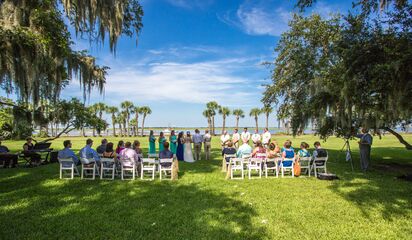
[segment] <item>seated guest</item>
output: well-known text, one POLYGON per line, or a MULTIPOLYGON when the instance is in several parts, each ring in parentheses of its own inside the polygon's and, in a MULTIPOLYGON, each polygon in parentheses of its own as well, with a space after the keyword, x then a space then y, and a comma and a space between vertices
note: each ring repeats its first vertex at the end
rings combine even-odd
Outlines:
MULTIPOLYGON (((252 157, 257 157, 258 153, 262 153, 264 154, 266 153, 266 149, 263 146, 261 141, 259 139, 256 143, 256 146, 252 153, 252 157)), ((261 158, 266 158, 264 157, 258 157, 261 158)))
POLYGON ((76 165, 80 165, 80 161, 79 159, 73 151, 71 150, 72 144, 70 140, 66 140, 63 142, 64 148, 64 149, 59 151, 58 154, 58 158, 62 159, 67 158, 71 158, 76 165))
POLYGON ((118 143, 116 150, 116 154, 118 154, 119 156, 120 152, 124 149, 124 141, 122 140, 121 139, 118 143))
MULTIPOLYGON (((288 140, 284 143, 284 147, 282 149, 282 157, 283 159, 288 158, 294 158, 295 156, 294 150, 292 146, 292 142, 289 140, 288 140)), ((288 167, 290 167, 292 164, 293 163, 289 161, 285 162, 282 159, 282 162, 283 166, 288 167)))
POLYGON ((139 158, 135 150, 133 148, 132 150, 131 142, 127 142, 125 143, 125 147, 120 153, 120 159, 128 160, 126 159, 133 160, 136 164, 139 160, 139 158))
POLYGON ((280 149, 276 141, 272 141, 269 145, 269 148, 267 154, 268 158, 272 158, 279 157, 280 155, 280 149))
POLYGON ((103 139, 101 142, 101 146, 100 144, 96 149, 97 153, 99 154, 103 154, 106 150, 106 146, 108 142, 107 139, 103 139))
POLYGON ((106 144, 106 148, 102 155, 105 158, 116 158, 117 155, 113 148, 114 144, 111 142, 110 142, 106 144))
MULTIPOLYGON (((169 141, 168 143, 167 141, 163 143, 163 150, 159 152, 159 159, 169 159, 173 158, 173 151, 172 153, 169 149, 169 141)), ((170 167, 172 163, 161 163, 162 167, 170 167)))
POLYGON ((239 148, 237 152, 237 156, 240 157, 242 157, 244 155, 250 155, 252 153, 252 149, 249 144, 249 141, 243 141, 243 143, 239 148))
MULTIPOLYGON (((227 143, 227 147, 225 147, 222 151, 222 156, 232 154, 236 154, 237 151, 236 148, 233 147, 233 145, 232 141, 228 141, 227 143)), ((230 158, 226 157, 228 158, 225 159, 227 163, 230 161, 230 158)))
POLYGON ((137 140, 135 140, 133 144, 134 148, 134 150, 135 150, 137 154, 142 154, 142 149, 140 147, 140 142, 137 140))
MULTIPOLYGON (((312 154, 312 159, 311 164, 312 164, 314 159, 318 157, 326 157, 328 156, 328 152, 324 149, 321 146, 320 142, 318 141, 317 140, 314 144, 315 149, 312 154)), ((317 162, 317 165, 321 166, 325 163, 323 162, 317 162)))
POLYGON ((34 149, 34 146, 32 142, 34 140, 30 137, 28 137, 26 138, 26 142, 23 146, 23 152, 25 157, 29 157, 31 158, 31 162, 34 162, 38 164, 41 162, 41 155, 37 153, 31 151, 35 150, 34 149))
POLYGON ((1 145, 1 140, 0 143, 0 161, 4 161, 4 168, 7 168, 10 164, 11 162, 11 168, 15 168, 17 164, 18 160, 18 156, 17 154, 13 154, 9 153, 9 149, 5 146, 1 145))
POLYGON ((79 154, 81 158, 90 159, 94 159, 99 165, 100 159, 100 158, 97 152, 93 149, 92 150, 93 140, 91 139, 87 139, 86 142, 86 146, 80 150, 79 154))
POLYGON ((310 154, 308 150, 307 149, 309 148, 309 144, 305 143, 307 142, 302 142, 300 146, 301 149, 299 150, 297 156, 298 154, 298 158, 305 157, 310 157, 310 154))

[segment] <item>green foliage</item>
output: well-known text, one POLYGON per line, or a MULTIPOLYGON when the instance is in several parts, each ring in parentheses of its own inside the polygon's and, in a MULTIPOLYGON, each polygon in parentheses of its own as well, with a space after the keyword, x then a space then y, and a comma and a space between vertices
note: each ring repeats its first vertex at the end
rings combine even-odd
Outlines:
MULTIPOLYGON (((13 111, 12 107, 8 105, 0 104, 0 139, 9 139, 12 137, 13 125, 13 111)), ((9 99, 3 98, 5 97, 0 97, 0 101, 5 103, 12 104, 14 103, 9 99)))

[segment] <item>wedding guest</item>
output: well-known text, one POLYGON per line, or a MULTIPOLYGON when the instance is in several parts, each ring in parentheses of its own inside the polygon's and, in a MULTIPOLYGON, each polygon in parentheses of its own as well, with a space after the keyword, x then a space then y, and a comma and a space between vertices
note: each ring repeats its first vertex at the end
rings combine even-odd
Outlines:
POLYGON ((30 137, 28 137, 26 138, 26 142, 23 146, 23 152, 25 157, 29 157, 31 160, 31 162, 35 162, 36 164, 40 164, 41 160, 41 155, 37 153, 33 152, 34 148, 34 146, 32 142, 34 140, 30 137))
POLYGON ((221 138, 221 143, 222 149, 227 146, 227 142, 228 143, 230 139, 230 135, 226 132, 228 131, 224 131, 223 134, 222 133, 220 140, 221 138))
POLYGON ((136 140, 133 142, 133 147, 137 154, 141 154, 143 153, 141 148, 140 147, 140 141, 136 140))
POLYGON ((76 155, 71 149, 72 148, 72 144, 70 140, 65 140, 63 143, 64 149, 59 151, 58 154, 58 158, 63 159, 71 158, 76 165, 80 165, 80 161, 78 157, 76 155))
POLYGON ((183 161, 184 159, 184 137, 183 132, 179 132, 177 140, 177 145, 176 156, 179 161, 183 161))
POLYGON ((238 131, 237 127, 235 130, 234 128, 234 134, 233 132, 232 138, 233 146, 236 148, 238 148, 239 145, 240 135, 238 132, 238 131))
POLYGON ((203 141, 203 137, 198 129, 195 129, 195 134, 193 135, 194 151, 194 157, 195 161, 201 160, 201 148, 203 141))
MULTIPOLYGON (((169 159, 173 158, 174 153, 170 151, 169 148, 169 144, 167 141, 163 143, 163 150, 159 152, 159 159, 169 159)), ((169 167, 173 164, 168 162, 166 163, 160 163, 162 167, 169 167)))
POLYGON ((252 141, 255 148, 256 146, 257 141, 261 141, 261 137, 257 129, 255 129, 255 132, 252 136, 252 141))
POLYGON ((100 162, 100 158, 97 152, 93 149, 92 150, 93 140, 91 139, 87 139, 86 142, 86 146, 80 150, 79 154, 81 158, 90 159, 94 159, 94 161, 98 163, 100 162))
POLYGON ((139 162, 139 157, 138 155, 134 149, 132 149, 132 145, 131 142, 127 142, 125 143, 125 147, 120 153, 120 158, 123 159, 134 160, 135 163, 139 162))
POLYGON ((359 146, 359 148, 361 168, 362 171, 366 171, 368 169, 370 160, 371 146, 373 141, 373 137, 372 136, 366 128, 362 128, 361 130, 361 134, 358 134, 355 136, 361 140, 358 142, 359 146))
POLYGON ((310 157, 310 154, 308 150, 309 146, 310 145, 305 142, 302 142, 300 146, 300 150, 299 150, 297 155, 299 160, 302 157, 310 157))
POLYGON ((103 154, 101 153, 105 152, 107 143, 108 143, 107 139, 102 139, 101 144, 102 145, 99 145, 96 149, 96 150, 98 154, 103 154))
POLYGON ((267 148, 270 142, 271 137, 271 133, 269 131, 267 127, 266 129, 265 127, 264 132, 262 136, 262 142, 264 147, 267 148))
POLYGON ((156 138, 155 138, 153 130, 150 130, 149 139, 149 153, 151 154, 155 154, 156 152, 156 147, 155 142, 156 144, 156 138))
POLYGON ((175 133, 175 130, 171 130, 171 134, 169 138, 170 146, 170 151, 174 154, 176 154, 177 150, 177 137, 175 133))
POLYGON ((242 157, 244 155, 250 155, 252 153, 252 149, 251 146, 250 146, 248 141, 244 141, 242 145, 239 147, 237 151, 237 155, 238 157, 242 157))
POLYGON ((115 153, 113 146, 114 148, 114 144, 111 142, 110 142, 106 144, 106 148, 102 155, 103 158, 116 158, 117 156, 116 151, 115 153))
POLYGON ((249 131, 248 133, 248 129, 249 128, 245 127, 243 133, 242 131, 241 138, 242 142, 249 141, 251 136, 250 135, 249 131))
MULTIPOLYGON (((284 147, 282 149, 282 157, 283 159, 288 158, 290 159, 295 157, 295 155, 294 150, 292 146, 292 142, 289 140, 288 140, 284 143, 284 147)), ((282 162, 283 166, 288 167, 290 167, 292 164, 292 162, 288 161, 284 162, 282 159, 282 162)))
MULTIPOLYGON (((312 165, 315 158, 322 157, 328 157, 328 153, 327 150, 322 148, 320 142, 318 141, 317 140, 314 144, 315 149, 312 153, 312 159, 310 164, 312 165)), ((323 166, 324 162, 325 161, 317 161, 317 166, 323 166)))
POLYGON ((211 135, 210 135, 208 130, 205 130, 205 133, 203 137, 204 143, 205 158, 206 160, 210 160, 211 146, 211 135))
POLYGON ((4 168, 6 168, 10 165, 11 168, 15 168, 18 163, 18 154, 11 154, 6 146, 1 145, 1 140, 0 143, 0 160, 1 158, 4 162, 4 168))
POLYGON ((120 140, 117 145, 116 152, 117 155, 121 154, 120 153, 124 148, 124 141, 122 140, 120 140))
POLYGON ((159 141, 158 139, 159 145, 159 152, 164 150, 164 146, 163 143, 166 142, 166 139, 163 132, 160 132, 159 141))
POLYGON ((267 156, 269 158, 275 158, 280 156, 280 150, 279 146, 278 146, 276 141, 269 143, 269 148, 267 156))
POLYGON ((252 157, 255 157, 264 158, 266 157, 258 156, 258 154, 264 154, 266 153, 266 149, 263 146, 261 141, 257 141, 256 143, 256 147, 254 149, 252 153, 252 157))
MULTIPOLYGON (((227 147, 225 147, 222 151, 222 156, 232 154, 236 154, 237 151, 236 148, 233 147, 233 145, 232 141, 229 141, 227 145, 227 147)), ((228 164, 230 160, 230 158, 226 157, 225 159, 228 164)))

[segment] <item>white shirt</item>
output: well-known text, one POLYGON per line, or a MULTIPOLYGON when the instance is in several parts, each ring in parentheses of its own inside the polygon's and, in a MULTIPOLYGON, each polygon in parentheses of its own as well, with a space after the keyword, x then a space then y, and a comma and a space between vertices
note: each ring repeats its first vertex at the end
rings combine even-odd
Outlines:
POLYGON ((234 133, 232 136, 232 140, 234 143, 240 140, 240 134, 238 133, 234 133))
POLYGON ((256 142, 261 140, 261 138, 260 134, 256 133, 255 132, 252 136, 252 140, 255 144, 256 142))
POLYGON ((262 143, 265 144, 269 143, 270 139, 271 139, 271 135, 269 131, 268 131, 264 133, 263 132, 262 139, 262 143))
POLYGON ((242 132, 241 137, 244 142, 246 142, 250 140, 250 133, 246 131, 247 132, 242 132))
POLYGON ((225 134, 227 135, 222 135, 220 139, 221 139, 222 144, 228 141, 229 139, 230 141, 230 137, 229 134, 225 134))
POLYGON ((203 135, 203 139, 205 143, 210 143, 211 141, 211 135, 208 133, 203 135))

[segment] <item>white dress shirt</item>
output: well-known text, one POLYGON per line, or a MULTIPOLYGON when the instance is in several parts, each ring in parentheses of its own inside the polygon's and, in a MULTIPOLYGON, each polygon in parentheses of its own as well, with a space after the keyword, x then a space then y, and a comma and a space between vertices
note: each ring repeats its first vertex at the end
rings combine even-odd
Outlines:
POLYGON ((230 137, 229 134, 224 134, 226 135, 222 135, 220 139, 221 139, 222 144, 228 141, 229 139, 230 141, 230 137))
POLYGON ((246 131, 247 132, 242 132, 241 137, 244 143, 245 142, 246 142, 250 140, 250 133, 246 131))
POLYGON ((268 144, 271 138, 271 135, 269 131, 268 131, 264 133, 263 132, 262 139, 262 143, 264 144, 268 144))
POLYGON ((260 134, 256 133, 255 132, 252 136, 252 140, 255 144, 256 142, 261 140, 261 138, 260 134))
POLYGON ((234 133, 232 136, 232 140, 234 143, 239 141, 240 139, 240 134, 238 133, 234 133))

